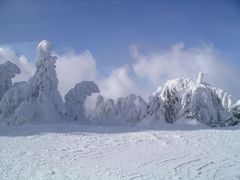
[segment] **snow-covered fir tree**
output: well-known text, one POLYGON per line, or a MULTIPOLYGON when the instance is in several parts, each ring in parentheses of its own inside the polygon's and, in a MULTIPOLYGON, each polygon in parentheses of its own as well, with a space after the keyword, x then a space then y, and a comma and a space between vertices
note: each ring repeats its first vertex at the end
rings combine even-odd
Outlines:
POLYGON ((75 87, 69 90, 65 96, 65 115, 68 117, 72 118, 77 121, 86 122, 87 120, 84 104, 87 98, 87 96, 91 96, 94 93, 98 93, 100 92, 98 87, 94 82, 90 81, 84 81, 75 85, 75 87))
POLYGON ((190 120, 196 120, 204 124, 211 126, 228 126, 237 124, 240 120, 240 101, 233 104, 231 96, 223 90, 212 86, 204 81, 204 74, 200 72, 196 81, 184 78, 179 78, 167 81, 163 86, 158 88, 149 98, 148 103, 140 96, 133 94, 123 97, 119 97, 116 101, 110 98, 106 99, 99 94, 96 105, 94 109, 87 118, 85 108, 85 104, 87 97, 100 92, 98 85, 91 81, 84 81, 77 84, 66 93, 64 103, 58 89, 58 81, 55 69, 55 65, 57 58, 51 54, 51 45, 48 41, 44 40, 38 44, 37 51, 36 71, 31 79, 25 82, 19 82, 12 84, 12 79, 22 71, 14 64, 8 61, 0 66, 0 121, 10 124, 21 124, 32 121, 49 123, 67 119, 72 119, 81 123, 88 122, 101 125, 134 125, 138 124, 151 125, 155 123, 162 122, 173 124, 180 119, 190 120))
MULTIPOLYGON (((64 108, 62 99, 60 94, 58 90, 58 81, 55 68, 57 67, 55 65, 57 57, 53 56, 51 56, 51 45, 48 41, 44 40, 39 43, 37 50, 37 60, 35 65, 36 69, 36 71, 34 75, 30 80, 29 82, 31 87, 31 95, 39 104, 43 104, 48 107, 50 111, 55 111, 59 113, 63 113, 64 108)), ((54 113, 56 112, 51 112, 54 113)))
POLYGON ((12 79, 17 75, 15 74, 20 74, 21 72, 21 70, 17 67, 18 66, 14 64, 9 61, 5 62, 5 63, 0 65, 0 102, 1 100, 4 95, 12 86, 12 79))

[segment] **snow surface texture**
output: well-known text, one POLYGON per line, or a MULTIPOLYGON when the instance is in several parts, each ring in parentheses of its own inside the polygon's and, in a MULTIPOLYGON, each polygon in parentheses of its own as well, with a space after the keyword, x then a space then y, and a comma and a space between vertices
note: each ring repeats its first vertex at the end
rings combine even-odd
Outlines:
POLYGON ((197 179, 204 180, 208 179, 225 180, 240 180, 240 130, 238 125, 233 127, 223 128, 209 128, 199 125, 185 126, 166 124, 161 126, 161 129, 152 130, 142 129, 135 127, 104 127, 63 124, 36 125, 27 125, 11 127, 0 127, 0 180, 50 180, 54 179, 61 180, 103 180, 107 179, 116 180, 147 179, 160 180, 197 179))

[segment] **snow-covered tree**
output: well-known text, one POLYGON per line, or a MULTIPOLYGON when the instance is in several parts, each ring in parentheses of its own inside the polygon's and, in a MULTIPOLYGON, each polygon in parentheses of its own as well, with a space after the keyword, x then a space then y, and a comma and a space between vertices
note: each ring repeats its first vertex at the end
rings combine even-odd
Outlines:
POLYGON ((117 99, 117 100, 116 104, 113 99, 108 99, 104 100, 104 98, 100 95, 97 100, 96 106, 92 113, 90 115, 90 119, 97 124, 106 125, 119 125, 134 124, 138 122, 143 118, 144 118, 147 112, 147 103, 139 96, 134 95, 136 94, 130 94, 130 95, 124 98, 121 97, 117 99))
POLYGON ((122 104, 122 108, 119 110, 118 111, 116 119, 119 121, 123 121, 133 125, 141 121, 145 116, 147 112, 147 104, 143 99, 141 96, 136 96, 135 94, 131 94, 129 95, 123 99, 122 100, 118 99, 117 103, 118 107, 120 104, 122 104), (120 103, 121 101, 122 103, 120 103))
POLYGON ((204 73, 200 72, 199 71, 198 77, 196 83, 198 85, 202 83, 203 81, 204 73))
POLYGON ((233 105, 232 105, 230 109, 231 109, 231 111, 236 118, 238 118, 238 122, 240 122, 240 100, 239 100, 233 105))
POLYGON ((194 82, 188 79, 178 78, 180 79, 176 79, 168 81, 164 84, 162 88, 161 87, 152 95, 159 97, 161 103, 163 103, 164 108, 165 109, 160 111, 164 111, 164 119, 169 123, 174 123, 179 117, 180 112, 182 112, 182 102, 184 101, 183 97, 185 97, 186 92, 194 86, 194 82))
POLYGON ((162 99, 158 95, 154 94, 149 97, 149 101, 147 105, 147 111, 145 116, 142 120, 141 124, 146 125, 150 125, 160 121, 165 121, 165 115, 164 117, 165 110, 164 105, 162 99))
POLYGON ((31 96, 40 104, 44 104, 44 106, 49 106, 50 109, 56 110, 56 112, 61 113, 62 113, 64 108, 62 99, 60 94, 58 90, 58 81, 55 69, 55 64, 57 57, 53 56, 51 56, 51 45, 48 41, 44 40, 39 43, 37 50, 37 60, 35 66, 36 67, 36 71, 34 75, 30 80, 31 88, 31 96))
MULTIPOLYGON (((211 126, 226 126, 230 125, 235 124, 235 120, 230 112, 230 108, 232 103, 231 96, 222 90, 211 86, 203 81, 203 74, 200 72, 196 83, 189 79, 177 79, 169 81, 161 88, 161 86, 154 94, 149 103, 149 109, 155 109, 150 107, 158 107, 158 101, 161 108, 160 114, 164 112, 164 118, 161 118, 169 123, 174 123, 177 119, 184 118, 196 119, 198 121, 211 126)), ((155 114, 156 108, 155 111, 148 111, 148 116, 151 114, 155 114)))
POLYGON ((9 121, 10 119, 11 123, 10 121, 11 124, 16 124, 17 119, 16 117, 16 121, 14 120, 13 119, 14 114, 17 109, 20 105, 22 103, 25 101, 29 102, 30 100, 30 87, 28 83, 26 82, 17 82, 19 83, 15 83, 12 88, 7 91, 4 95, 0 103, 0 109, 1 119, 9 121))
POLYGON ((75 85, 75 87, 69 90, 67 94, 65 96, 65 115, 68 117, 72 118, 77 121, 83 121, 81 122, 87 121, 84 104, 87 98, 87 96, 91 96, 94 93, 98 93, 100 92, 98 87, 94 82, 90 81, 84 81, 75 85))
MULTIPOLYGON (((48 122, 53 121, 60 118, 60 113, 63 112, 63 108, 64 108, 62 100, 57 88, 58 82, 55 69, 55 65, 56 57, 51 57, 51 47, 49 41, 44 40, 39 43, 37 50, 37 54, 36 71, 33 77, 27 82, 23 82, 17 83, 4 94, 0 103, 0 107, 1 119, 5 120, 9 120, 10 124, 14 124, 23 123, 23 122, 33 120, 33 118, 41 120, 48 122)), ((12 78, 16 73, 20 73, 20 71, 15 65, 9 64, 11 71, 10 71, 8 80, 12 78)), ((11 86, 11 81, 9 82, 10 86, 11 86)))
POLYGON ((20 74, 21 72, 21 70, 17 67, 18 66, 14 64, 9 61, 5 62, 5 63, 0 65, 0 102, 1 100, 4 95, 12 86, 12 80, 15 76, 16 74, 20 74))
POLYGON ((121 110, 119 109, 121 108, 117 109, 116 107, 113 99, 109 99, 111 98, 105 100, 103 96, 101 95, 100 94, 97 98, 96 106, 95 107, 91 114, 90 112, 89 118, 94 124, 105 125, 112 125, 116 124, 115 121, 115 119, 117 115, 117 110, 121 110))

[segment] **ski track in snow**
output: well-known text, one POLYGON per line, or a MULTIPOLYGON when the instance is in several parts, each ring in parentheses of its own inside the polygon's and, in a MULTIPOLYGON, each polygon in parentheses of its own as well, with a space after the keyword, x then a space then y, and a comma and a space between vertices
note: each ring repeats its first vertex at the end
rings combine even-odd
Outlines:
POLYGON ((62 180, 75 179, 79 180, 90 179, 96 180, 105 179, 118 180, 179 179, 235 179, 240 180, 240 127, 234 128, 184 130, 149 130, 131 127, 102 127, 56 124, 50 125, 29 125, 0 128, 0 179, 3 180, 34 180, 48 180, 55 179, 62 180))

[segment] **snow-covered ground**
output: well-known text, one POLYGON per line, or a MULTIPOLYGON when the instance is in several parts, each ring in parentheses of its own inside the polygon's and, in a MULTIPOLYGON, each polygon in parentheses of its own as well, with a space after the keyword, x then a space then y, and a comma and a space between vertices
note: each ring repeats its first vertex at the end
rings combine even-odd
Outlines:
POLYGON ((39 179, 43 180, 53 179, 62 180, 74 179, 78 180, 87 179, 109 179, 113 180, 118 179, 124 180, 143 179, 206 179, 240 179, 240 126, 225 128, 216 128, 212 129, 202 126, 183 127, 175 125, 169 125, 162 128, 154 129, 149 129, 137 127, 106 127, 84 126, 73 124, 53 124, 49 125, 27 125, 11 127, 0 127, 0 180, 18 180, 39 179))

